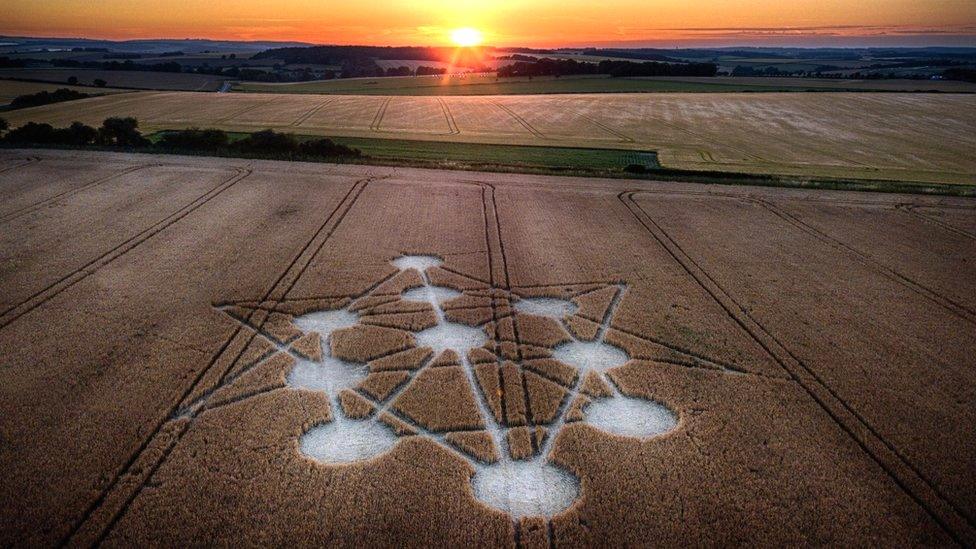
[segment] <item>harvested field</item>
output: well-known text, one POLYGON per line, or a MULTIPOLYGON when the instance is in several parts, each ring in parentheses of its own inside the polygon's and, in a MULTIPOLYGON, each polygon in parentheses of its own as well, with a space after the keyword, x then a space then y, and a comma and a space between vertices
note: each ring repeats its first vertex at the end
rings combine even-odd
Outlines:
POLYGON ((700 85, 700 89, 690 89, 681 91, 708 91, 708 86, 714 86, 715 91, 721 91, 721 86, 738 87, 745 91, 751 90, 798 91, 866 91, 976 93, 976 83, 944 80, 892 79, 869 79, 865 80, 847 79, 776 77, 636 77, 635 80, 645 80, 658 82, 681 83, 689 85, 700 85))
POLYGON ((81 86, 72 86, 48 83, 36 82, 28 82, 0 79, 0 107, 7 105, 15 98, 22 95, 34 94, 43 91, 52 92, 61 88, 66 88, 83 93, 95 94, 118 93, 125 90, 111 89, 99 89, 81 86))
MULTIPOLYGON (((976 84, 956 81, 910 80, 867 80, 759 77, 673 77, 613 78, 603 75, 548 77, 515 77, 499 78, 492 74, 464 74, 426 77, 396 77, 339 79, 292 83, 243 82, 235 84, 234 91, 257 93, 424 95, 461 95, 538 94, 700 92, 720 93, 739 92, 848 92, 855 91, 976 93, 976 84)), ((430 62, 381 62, 384 67, 406 65, 438 65, 430 62)))
POLYGON ((6 116, 13 127, 31 121, 65 125, 75 120, 97 125, 109 115, 136 116, 146 131, 187 127, 215 127, 236 131, 253 131, 268 128, 300 134, 519 145, 536 145, 657 151, 663 167, 696 170, 862 179, 885 179, 917 182, 974 184, 976 169, 976 95, 872 93, 840 94, 649 94, 455 97, 335 96, 267 94, 204 94, 171 92, 126 94, 21 110, 6 116))
POLYGON ((81 85, 94 86, 95 79, 101 79, 107 82, 107 87, 153 90, 217 91, 226 79, 216 76, 186 73, 174 73, 143 71, 119 71, 92 69, 70 68, 27 68, 23 69, 0 69, 0 79, 14 79, 58 83, 64 83, 72 76, 77 77, 81 85))
MULTIPOLYGON (((235 545, 256 540, 265 545, 521 545, 976 545, 976 372, 976 201, 969 199, 535 176, 131 154, 0 150, 0 258, 0 545, 235 545)), ((437 107, 439 103, 391 104, 386 111, 395 122, 437 107)))

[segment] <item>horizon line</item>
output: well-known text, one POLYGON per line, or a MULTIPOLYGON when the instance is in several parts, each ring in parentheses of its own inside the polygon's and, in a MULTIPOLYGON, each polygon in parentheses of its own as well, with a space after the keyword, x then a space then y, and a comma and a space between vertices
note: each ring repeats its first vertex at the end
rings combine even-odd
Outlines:
MULTIPOLYGON (((596 40, 584 43, 568 43, 560 45, 519 45, 512 43, 505 45, 481 44, 478 48, 497 49, 511 49, 520 48, 542 50, 581 49, 731 49, 859 49, 892 48, 916 49, 929 48, 959 48, 976 49, 976 26, 958 26, 959 32, 934 31, 930 26, 926 32, 910 33, 839 34, 815 32, 809 30, 822 30, 834 27, 735 27, 654 29, 662 31, 702 33, 683 37, 612 40, 596 40), (931 39, 932 43, 876 44, 846 42, 880 40, 896 41, 910 39, 931 39), (964 43, 947 43, 946 39, 964 40, 964 43), (808 33, 798 35, 797 31, 808 33)), ((238 37, 232 38, 218 38, 206 36, 177 37, 164 35, 131 37, 111 37, 58 34, 21 34, 0 34, 0 39, 13 40, 67 40, 121 43, 156 41, 189 42, 198 41, 251 44, 268 43, 314 46, 416 48, 453 48, 449 45, 410 43, 350 43, 315 41, 299 39, 238 37)), ((843 28, 866 28, 861 25, 843 28)))

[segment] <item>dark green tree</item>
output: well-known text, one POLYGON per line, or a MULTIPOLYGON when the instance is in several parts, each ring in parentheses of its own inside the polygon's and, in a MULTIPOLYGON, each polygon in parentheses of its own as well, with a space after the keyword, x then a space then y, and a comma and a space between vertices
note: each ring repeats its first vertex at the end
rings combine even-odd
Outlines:
POLYGON ((98 129, 96 143, 100 145, 124 147, 144 147, 150 145, 149 140, 142 136, 138 129, 138 123, 136 119, 131 117, 122 118, 116 117, 105 119, 101 128, 98 129))

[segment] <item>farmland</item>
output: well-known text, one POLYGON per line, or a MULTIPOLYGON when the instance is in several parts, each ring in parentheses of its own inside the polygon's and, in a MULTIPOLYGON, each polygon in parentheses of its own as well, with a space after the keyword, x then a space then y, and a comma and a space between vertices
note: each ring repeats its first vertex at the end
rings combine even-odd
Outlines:
POLYGON ((106 89, 97 89, 81 86, 74 86, 37 82, 26 82, 0 79, 0 106, 6 105, 15 98, 19 96, 33 94, 43 91, 52 92, 61 88, 66 88, 83 93, 94 94, 117 93, 126 90, 106 89))
MULTIPOLYGON (((976 375, 976 201, 961 198, 778 189, 95 152, 0 149, 0 351, 0 545, 229 545, 258 540, 266 545, 390 545, 406 539, 428 545, 699 545, 759 544, 971 545, 975 543, 976 375)), ((522 104, 510 103, 528 122, 555 133, 522 104)), ((418 103, 388 104, 389 114, 418 109, 418 103)), ((176 104, 153 94, 163 114, 176 104)), ((897 95, 869 98, 883 107, 897 95)), ((240 103, 212 115, 242 112, 240 103)))
MULTIPOLYGON (((257 93, 296 93, 386 95, 476 95, 531 94, 621 93, 706 92, 863 91, 921 91, 971 93, 976 92, 976 84, 963 82, 918 80, 849 80, 805 78, 745 77, 730 78, 696 77, 611 78, 603 75, 556 77, 520 77, 498 78, 492 74, 465 74, 436 77, 406 77, 358 78, 292 83, 274 83, 242 82, 235 84, 234 91, 257 93)), ((400 62, 385 62, 394 66, 400 62)))
POLYGON ((72 68, 59 68, 53 69, 41 68, 39 69, 0 69, 0 79, 18 79, 32 81, 56 83, 66 83, 70 77, 77 77, 80 85, 93 86, 95 80, 104 80, 109 88, 126 88, 152 90, 217 91, 225 79, 209 75, 180 73, 166 73, 141 71, 104 70, 72 68))
POLYGON ((823 94, 767 93, 714 93, 530 95, 520 96, 432 97, 277 94, 221 94, 145 92, 90 99, 17 111, 5 116, 13 127, 31 121, 65 125, 77 120, 98 126, 108 116, 137 116, 144 131, 210 126, 231 131, 252 131, 270 128, 296 134, 464 143, 481 143, 656 151, 661 165, 670 168, 795 176, 972 184, 976 161, 971 153, 976 147, 976 96, 965 94, 837 93, 823 94))

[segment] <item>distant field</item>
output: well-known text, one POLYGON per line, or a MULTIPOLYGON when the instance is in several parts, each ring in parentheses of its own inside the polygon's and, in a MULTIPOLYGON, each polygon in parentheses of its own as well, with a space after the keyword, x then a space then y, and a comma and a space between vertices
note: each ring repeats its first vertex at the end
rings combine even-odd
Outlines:
POLYGON ((960 94, 840 93, 821 94, 769 93, 733 93, 601 94, 455 97, 327 96, 292 94, 210 94, 175 92, 140 93, 103 97, 16 111, 6 116, 13 127, 32 120, 64 126, 75 120, 97 124, 109 116, 136 116, 145 131, 191 127, 216 127, 231 131, 253 131, 268 128, 299 134, 454 142, 657 151, 662 166, 670 168, 809 176, 972 184, 976 181, 976 96, 960 94))
MULTIPOLYGON (((698 92, 765 92, 788 91, 928 91, 976 93, 976 84, 963 82, 922 80, 853 80, 770 77, 686 77, 612 78, 600 75, 567 77, 507 78, 500 79, 492 74, 467 75, 438 77, 397 77, 341 79, 295 83, 271 83, 243 82, 235 84, 233 91, 271 93, 344 94, 371 95, 496 95, 521 94, 698 92)), ((385 62, 390 66, 396 66, 398 62, 385 62)))
POLYGON ((37 93, 43 91, 52 91, 62 88, 67 88, 72 90, 91 94, 96 93, 100 94, 115 93, 121 92, 126 90, 112 89, 100 89, 96 90, 90 87, 72 86, 49 83, 16 81, 10 80, 0 80, 0 106, 5 106, 18 96, 37 93))
MULTIPOLYGON (((720 86, 731 86, 743 91, 878 91, 903 92, 917 92, 976 93, 976 83, 958 81, 901 79, 857 80, 817 78, 769 77, 653 77, 649 78, 636 78, 632 80, 652 81, 660 83, 699 85, 704 88, 720 86)), ((699 91, 708 91, 706 88, 699 91)))
POLYGON ((31 69, 0 69, 0 79, 16 79, 60 83, 64 83, 72 76, 77 77, 81 85, 94 86, 94 80, 101 79, 107 82, 107 87, 158 90, 217 91, 225 79, 215 76, 196 74, 150 72, 146 71, 113 71, 89 69, 31 69))
MULTIPOLYGON (((453 76, 361 78, 278 84, 244 82, 235 84, 233 91, 246 92, 275 93, 384 95, 513 95, 540 94, 607 93, 621 93, 701 91, 743 91, 754 88, 720 83, 690 82, 644 79, 615 79, 604 76, 498 78, 491 73, 453 76)), ((765 91, 775 91, 776 87, 768 87, 765 91)))
POLYGON ((58 59, 72 59, 82 61, 99 61, 103 60, 105 52, 84 52, 62 51, 46 51, 10 52, 0 51, 0 56, 6 57, 12 59, 43 60, 48 61, 58 59))

